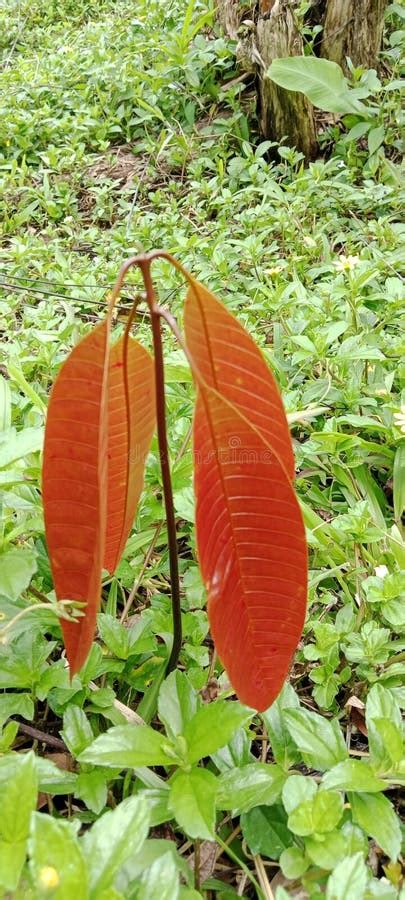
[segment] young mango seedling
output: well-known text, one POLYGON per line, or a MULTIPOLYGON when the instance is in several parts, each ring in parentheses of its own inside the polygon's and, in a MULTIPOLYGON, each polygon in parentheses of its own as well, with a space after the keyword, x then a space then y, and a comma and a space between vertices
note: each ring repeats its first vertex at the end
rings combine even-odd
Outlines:
POLYGON ((93 641, 100 602, 102 568, 114 573, 123 551, 134 519, 143 483, 145 461, 156 424, 161 464, 168 536, 173 614, 173 644, 166 671, 175 669, 181 647, 181 620, 175 520, 166 429, 164 373, 161 324, 164 319, 175 334, 189 361, 197 391, 193 428, 197 543, 199 563, 208 595, 208 617, 216 649, 240 701, 260 711, 268 708, 282 687, 302 631, 306 611, 307 555, 304 525, 293 485, 294 457, 288 425, 278 387, 258 347, 233 315, 171 256, 161 250, 129 259, 119 273, 104 322, 95 328, 71 352, 60 370, 51 393, 46 424, 43 476, 43 496, 47 542, 57 599, 82 602, 84 614, 76 621, 61 620, 64 642, 72 676, 84 664, 93 641), (137 302, 128 317, 124 335, 110 346, 112 313, 129 268, 139 266, 143 277, 152 326, 154 357, 129 335, 137 302), (151 278, 151 264, 156 257, 168 260, 182 273, 188 284, 183 337, 169 311, 159 306, 151 278))

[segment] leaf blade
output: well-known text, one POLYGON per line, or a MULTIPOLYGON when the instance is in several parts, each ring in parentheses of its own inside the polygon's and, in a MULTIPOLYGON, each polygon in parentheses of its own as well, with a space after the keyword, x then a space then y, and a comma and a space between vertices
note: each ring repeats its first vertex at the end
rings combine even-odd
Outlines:
POLYGON ((46 537, 57 600, 68 599, 85 603, 84 616, 76 622, 62 621, 62 631, 71 673, 75 674, 85 662, 93 639, 101 592, 101 574, 106 527, 106 495, 102 488, 107 480, 107 400, 108 344, 110 321, 109 317, 82 339, 68 356, 58 374, 50 395, 45 434, 43 470, 43 498, 46 537))
POLYGON ((125 546, 134 519, 139 498, 143 486, 145 462, 155 425, 154 378, 154 368, 152 356, 140 343, 129 337, 126 355, 123 335, 111 348, 109 361, 108 384, 108 481, 107 516, 108 526, 104 556, 104 567, 111 574, 115 571, 125 546), (129 406, 127 411, 125 370, 127 366, 127 378, 129 406))
POLYGON ((293 480, 295 471, 293 450, 287 420, 282 401, 276 382, 261 352, 251 337, 238 321, 214 295, 198 282, 191 278, 191 286, 186 297, 184 323, 187 346, 199 371, 207 384, 215 389, 238 409, 260 432, 277 454, 289 477, 293 480))
POLYGON ((229 403, 215 391, 201 384, 197 400, 194 423, 195 477, 197 542, 202 575, 208 589, 208 612, 211 630, 218 652, 239 699, 247 705, 262 711, 268 708, 281 689, 302 631, 306 609, 307 559, 304 526, 295 493, 282 465, 256 429, 229 403), (240 443, 241 453, 234 455, 235 435, 240 443))

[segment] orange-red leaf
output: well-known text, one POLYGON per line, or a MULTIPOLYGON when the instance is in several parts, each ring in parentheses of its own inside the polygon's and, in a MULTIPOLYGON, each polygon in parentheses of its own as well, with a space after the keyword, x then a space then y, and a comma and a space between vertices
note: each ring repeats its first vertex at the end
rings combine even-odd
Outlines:
POLYGON ((231 404, 209 387, 199 386, 194 424, 196 515, 197 540, 201 570, 208 592, 208 612, 211 630, 221 660, 240 700, 261 711, 269 707, 280 691, 302 632, 306 609, 307 559, 304 524, 294 490, 278 458, 260 434, 231 404))
POLYGON ((111 573, 115 570, 124 549, 134 518, 143 483, 145 462, 155 425, 154 365, 151 355, 135 339, 129 338, 127 357, 127 377, 129 404, 129 422, 128 420, 124 372, 124 340, 123 336, 110 350, 108 401, 108 489, 107 530, 104 560, 104 567, 111 573))
POLYGON ((80 669, 86 659, 93 639, 101 591, 101 577, 106 527, 107 485, 107 391, 109 318, 90 333, 73 349, 60 370, 51 392, 46 423, 43 470, 43 495, 46 535, 55 589, 58 600, 76 600, 85 603, 85 615, 76 622, 61 621, 67 657, 72 675, 80 669))
POLYGON ((294 479, 294 457, 288 425, 281 397, 275 380, 260 351, 250 336, 235 318, 214 295, 192 278, 192 285, 189 289, 186 300, 184 321, 187 346, 199 371, 207 384, 215 389, 245 415, 254 426, 259 429, 266 441, 274 449, 290 478, 294 479))

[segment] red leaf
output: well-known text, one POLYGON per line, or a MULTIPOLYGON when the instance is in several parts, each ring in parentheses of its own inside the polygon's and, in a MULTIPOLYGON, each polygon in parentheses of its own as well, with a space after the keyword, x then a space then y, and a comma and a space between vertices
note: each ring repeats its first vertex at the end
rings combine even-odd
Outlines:
POLYGON ((202 575, 208 590, 208 612, 211 630, 219 654, 240 701, 261 711, 269 707, 280 691, 302 632, 306 609, 307 559, 304 524, 294 490, 278 458, 257 430, 228 402, 212 389, 200 384, 194 422, 195 484, 197 541, 202 575))
POLYGON ((124 549, 134 519, 139 498, 143 484, 145 462, 155 425, 155 394, 153 357, 136 341, 129 337, 127 363, 129 399, 129 423, 128 421, 124 373, 124 341, 123 336, 111 349, 110 356, 109 375, 108 480, 107 532, 104 559, 104 567, 111 573, 115 570, 124 549))
POLYGON ((72 676, 84 665, 94 637, 97 613, 100 605, 102 567, 114 571, 124 548, 134 517, 143 482, 144 464, 154 427, 154 383, 153 362, 150 354, 130 338, 128 344, 129 424, 126 403, 122 338, 109 350, 109 327, 109 318, 83 339, 67 358, 58 375, 51 393, 46 424, 43 475, 43 496, 46 535, 57 600, 77 600, 85 604, 78 622, 61 621, 66 652, 72 676))
POLYGON ((250 336, 219 300, 202 285, 193 279, 186 300, 184 321, 187 346, 199 371, 207 384, 215 389, 245 415, 254 426, 258 428, 269 445, 274 449, 290 478, 294 479, 294 457, 288 425, 282 401, 276 382, 261 353, 250 336))
POLYGON ((86 660, 93 639, 101 591, 101 577, 106 529, 107 483, 107 394, 109 318, 90 333, 73 349, 60 370, 51 393, 48 409, 45 436, 43 471, 43 496, 46 536, 55 589, 58 600, 77 600, 85 603, 85 615, 76 622, 60 621, 72 677, 86 660))

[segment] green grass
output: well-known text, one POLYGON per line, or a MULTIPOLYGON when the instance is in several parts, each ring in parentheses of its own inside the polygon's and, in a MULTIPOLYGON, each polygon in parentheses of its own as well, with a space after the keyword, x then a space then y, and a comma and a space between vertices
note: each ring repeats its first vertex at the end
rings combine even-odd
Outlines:
MULTIPOLYGON (((404 704, 404 629, 405 553, 403 525, 405 453, 400 411, 404 411, 402 235, 398 150, 398 91, 385 92, 381 112, 387 135, 386 150, 371 165, 363 141, 338 142, 335 153, 304 168, 298 153, 285 147, 275 162, 256 132, 253 85, 235 80, 233 47, 219 35, 206 4, 94 2, 90 0, 0 0, 0 326, 2 334, 0 392, 0 639, 0 777, 4 811, 0 825, 0 897, 176 899, 262 897, 282 864, 272 894, 282 900, 299 884, 310 898, 363 898, 399 896, 399 787, 404 776, 399 710, 404 704), (218 662, 211 670, 212 651, 194 543, 191 449, 182 447, 192 419, 192 379, 170 335, 166 336, 168 422, 180 540, 184 639, 181 661, 182 673, 164 684, 152 730, 132 738, 129 764, 117 735, 108 751, 93 738, 127 720, 116 700, 141 713, 166 654, 164 639, 171 631, 167 552, 157 447, 154 442, 134 530, 115 578, 105 583, 98 639, 85 670, 68 683, 45 543, 40 488, 40 452, 48 390, 68 350, 104 312, 107 295, 122 261, 134 252, 164 247, 220 296, 262 347, 281 387, 287 412, 297 414, 292 430, 297 464, 297 490, 303 505, 311 554, 308 618, 288 686, 268 714, 251 719, 237 703, 223 704, 228 685, 218 662), (204 735, 216 735, 214 742, 192 750, 198 696, 212 674, 217 680, 204 735), (217 860, 202 866, 202 882, 195 893, 191 853, 207 854, 206 835, 217 841, 217 860), (125 627, 118 622, 133 584, 140 584, 125 627), (38 786, 47 798, 31 821, 38 786), (145 570, 144 559, 160 523, 162 527, 145 570), (20 822, 14 816, 16 799, 23 798, 20 822)), ((178 316, 185 289, 167 263, 155 265, 159 297, 178 316)), ((389 13, 385 50, 386 83, 397 74, 400 21, 396 10, 389 13)), ((150 344, 148 324, 141 314, 136 328, 143 341, 150 344)), ((138 278, 131 274, 121 302, 125 308, 138 278)))

